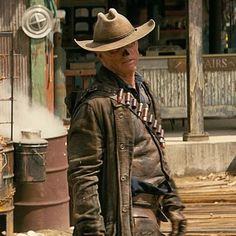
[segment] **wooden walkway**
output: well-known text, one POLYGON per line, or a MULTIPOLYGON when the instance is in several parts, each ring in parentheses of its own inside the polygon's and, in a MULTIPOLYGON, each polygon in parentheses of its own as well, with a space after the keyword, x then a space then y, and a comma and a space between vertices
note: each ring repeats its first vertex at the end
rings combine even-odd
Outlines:
MULTIPOLYGON (((220 173, 218 174, 211 174, 207 176, 200 176, 179 178, 175 178, 179 193, 186 205, 185 214, 188 220, 188 228, 186 236, 231 236, 236 235, 236 176, 229 176, 224 173, 220 173)), ((163 223, 161 227, 164 233, 168 234, 170 230, 170 223, 163 223)))
MULTIPOLYGON (((186 205, 185 214, 188 220, 188 228, 186 236, 236 236, 236 176, 228 176, 223 173, 221 174, 211 174, 207 176, 186 177, 182 178, 175 178, 179 193, 186 205)), ((71 236, 73 231, 68 229, 68 231, 44 230, 38 231, 41 235, 48 236, 71 236)), ((162 223, 161 227, 166 236, 170 231, 171 223, 162 223)))

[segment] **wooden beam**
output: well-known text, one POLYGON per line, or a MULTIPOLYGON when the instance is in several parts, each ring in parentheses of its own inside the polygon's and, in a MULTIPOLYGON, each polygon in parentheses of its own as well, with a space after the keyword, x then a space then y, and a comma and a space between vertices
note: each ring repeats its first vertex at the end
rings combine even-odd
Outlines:
POLYGON ((187 51, 187 102, 188 124, 188 128, 187 132, 183 134, 183 141, 197 141, 208 140, 209 138, 208 134, 204 132, 203 102, 203 97, 204 79, 202 57, 202 0, 188 0, 187 2, 188 18, 187 16, 188 26, 187 51))
POLYGON ((69 69, 64 71, 65 76, 83 76, 81 77, 86 76, 84 77, 88 76, 92 76, 96 75, 96 69, 69 69))

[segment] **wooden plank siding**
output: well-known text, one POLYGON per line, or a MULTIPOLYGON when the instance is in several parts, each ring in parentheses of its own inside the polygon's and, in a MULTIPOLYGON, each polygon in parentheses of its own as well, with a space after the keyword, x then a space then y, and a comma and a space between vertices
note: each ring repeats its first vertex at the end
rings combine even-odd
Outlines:
MULTIPOLYGON (((175 177, 175 181, 178 187, 178 191, 186 207, 184 211, 188 222, 186 236, 229 236, 236 235, 236 227, 235 223, 236 219, 236 177, 225 173, 212 173, 207 176, 197 176, 175 177)), ((168 234, 171 229, 171 225, 169 221, 168 223, 162 223, 161 227, 164 233, 168 234)))
MULTIPOLYGON (((149 84, 160 103, 161 107, 161 115, 163 119, 182 118, 187 118, 187 78, 185 68, 185 58, 179 58, 179 59, 168 57, 164 58, 160 57, 141 57, 138 68, 139 72, 144 76, 144 78, 149 84)), ((224 55, 212 58, 210 57, 204 57, 204 117, 232 117, 236 116, 236 56, 231 56, 228 58, 224 55), (222 58, 221 62, 214 62, 218 58, 222 58), (222 60, 226 58, 227 60, 222 60)))

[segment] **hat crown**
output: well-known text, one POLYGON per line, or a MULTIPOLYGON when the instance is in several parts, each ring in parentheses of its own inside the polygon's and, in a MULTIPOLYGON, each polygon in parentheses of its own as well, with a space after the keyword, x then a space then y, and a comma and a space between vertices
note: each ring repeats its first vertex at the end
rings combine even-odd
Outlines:
POLYGON ((135 30, 134 28, 128 20, 127 18, 120 14, 113 8, 111 8, 107 14, 99 13, 98 13, 97 17, 97 21, 94 28, 93 41, 101 43, 110 42, 124 38, 129 35, 135 30))

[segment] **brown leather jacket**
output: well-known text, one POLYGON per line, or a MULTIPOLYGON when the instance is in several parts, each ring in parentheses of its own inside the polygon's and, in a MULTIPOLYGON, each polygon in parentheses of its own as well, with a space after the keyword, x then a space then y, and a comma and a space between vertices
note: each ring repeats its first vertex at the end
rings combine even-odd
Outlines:
MULTIPOLYGON (((157 140, 153 137, 140 119, 125 105, 117 101, 116 97, 120 87, 124 86, 126 92, 129 88, 120 81, 113 73, 102 67, 102 68, 96 79, 95 83, 80 97, 75 107, 74 113, 71 120, 71 125, 68 135, 68 144, 69 166, 68 176, 73 202, 73 213, 76 228, 74 235, 78 236, 83 235, 90 235, 129 236, 133 235, 132 205, 131 184, 131 176, 135 175, 141 179, 157 186, 166 179, 170 180, 169 173, 157 140)), ((140 85, 140 89, 144 90, 145 98, 151 112, 156 118, 160 122, 159 110, 146 84, 143 81, 140 85)), ((174 192, 169 195, 174 196, 172 203, 177 205, 182 206, 181 202, 174 192)), ((138 100, 140 95, 134 94, 138 100)))

